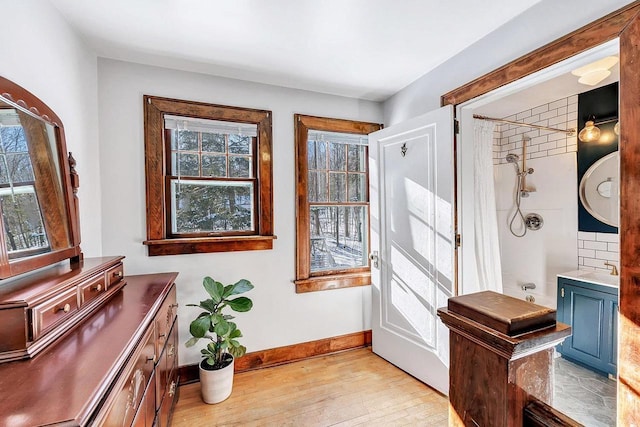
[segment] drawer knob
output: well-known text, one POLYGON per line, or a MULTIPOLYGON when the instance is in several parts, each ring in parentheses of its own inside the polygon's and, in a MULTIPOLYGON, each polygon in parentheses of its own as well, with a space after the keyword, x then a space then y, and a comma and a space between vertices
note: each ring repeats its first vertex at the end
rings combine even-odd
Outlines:
POLYGON ((122 278, 123 276, 123 272, 121 271, 117 271, 113 273, 113 276, 118 278, 122 278))
POLYGON ((155 354, 151 357, 147 357, 146 361, 150 361, 154 363, 156 362, 156 358, 155 354))
POLYGON ((92 289, 98 292, 102 291, 102 285, 100 284, 97 285, 92 288, 92 289))
POLYGON ((61 311, 65 313, 69 313, 71 309, 70 303, 69 305, 68 303, 63 306, 57 308, 56 311, 56 312, 60 312, 61 311))

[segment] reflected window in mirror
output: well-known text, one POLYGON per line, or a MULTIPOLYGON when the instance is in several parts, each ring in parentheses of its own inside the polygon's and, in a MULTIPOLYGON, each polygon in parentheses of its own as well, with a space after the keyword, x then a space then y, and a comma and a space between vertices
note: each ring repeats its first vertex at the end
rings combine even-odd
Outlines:
POLYGON ((10 277, 67 259, 78 259, 80 255, 76 191, 71 184, 71 172, 67 162, 63 128, 57 115, 32 94, 10 81, 0 78, 0 226, 0 278, 10 277))

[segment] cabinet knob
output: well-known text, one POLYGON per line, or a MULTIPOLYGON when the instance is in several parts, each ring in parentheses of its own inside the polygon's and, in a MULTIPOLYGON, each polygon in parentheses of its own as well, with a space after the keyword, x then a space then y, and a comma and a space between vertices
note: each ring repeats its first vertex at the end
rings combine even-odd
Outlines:
POLYGON ((113 274, 114 277, 121 278, 123 277, 123 272, 121 271, 115 271, 113 274))
POLYGON ((102 285, 100 284, 97 285, 92 288, 92 289, 96 291, 97 292, 103 291, 102 290, 102 285))
POLYGON ((148 356, 146 360, 146 361, 150 361, 154 363, 156 362, 156 358, 155 354, 151 357, 148 356))
POLYGON ((65 313, 69 313, 71 309, 70 303, 69 305, 68 303, 63 306, 59 307, 54 311, 59 312, 61 311, 65 313))

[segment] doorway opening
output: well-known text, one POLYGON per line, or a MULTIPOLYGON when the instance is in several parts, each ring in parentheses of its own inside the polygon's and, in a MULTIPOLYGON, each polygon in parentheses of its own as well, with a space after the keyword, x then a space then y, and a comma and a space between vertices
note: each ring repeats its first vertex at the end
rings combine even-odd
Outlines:
MULTIPOLYGON (((609 274, 611 270, 605 263, 619 265, 617 228, 609 226, 598 231, 583 220, 584 201, 580 197, 580 180, 589 166, 581 164, 581 151, 590 151, 589 145, 578 140, 577 133, 591 117, 584 117, 579 104, 587 92, 614 85, 617 92, 618 69, 614 67, 610 76, 594 87, 580 85, 570 72, 607 56, 618 56, 618 40, 614 40, 457 106, 461 129, 457 150, 458 213, 459 229, 465 243, 460 249, 458 281, 461 295, 488 289, 557 309, 559 321, 572 324, 574 335, 560 347, 563 358, 556 360, 556 381, 554 407, 586 425, 615 425, 616 413, 615 393, 616 383, 605 374, 614 378, 617 353, 617 279, 609 274), (535 125, 548 129, 542 129, 502 122, 493 128, 492 148, 493 154, 490 170, 478 170, 476 156, 480 148, 474 134, 475 114, 535 125), (478 206, 478 183, 484 173, 492 175, 497 229, 494 236, 478 233, 477 219, 483 208, 478 206), (499 261, 482 255, 483 247, 493 237, 498 244, 499 261), (583 303, 595 301, 590 285, 607 295, 596 307, 583 303), (580 335, 581 329, 592 335, 595 326, 610 330, 608 334, 592 338, 580 335), (602 366, 580 354, 594 351, 603 355, 602 366), (494 268, 500 266, 494 276, 497 280, 483 281, 483 270, 494 268), (537 214, 534 230, 528 228, 526 217, 537 214), (575 133, 561 133, 548 128, 566 130, 576 129, 575 133), (613 371, 602 367, 614 364, 613 371)), ((611 152, 610 141, 595 142, 597 155, 603 156, 611 152)), ((617 191, 617 168, 601 180, 617 191)), ((619 203, 609 190, 608 203, 614 202, 617 217, 619 203)))

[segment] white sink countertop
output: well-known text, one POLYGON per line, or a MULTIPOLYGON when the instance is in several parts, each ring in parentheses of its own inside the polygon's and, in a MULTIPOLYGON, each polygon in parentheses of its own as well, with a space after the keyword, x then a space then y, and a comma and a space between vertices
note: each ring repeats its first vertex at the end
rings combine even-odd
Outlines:
POLYGON ((585 282, 588 282, 605 286, 619 288, 619 276, 610 274, 605 272, 590 270, 575 270, 559 274, 557 276, 585 282))

